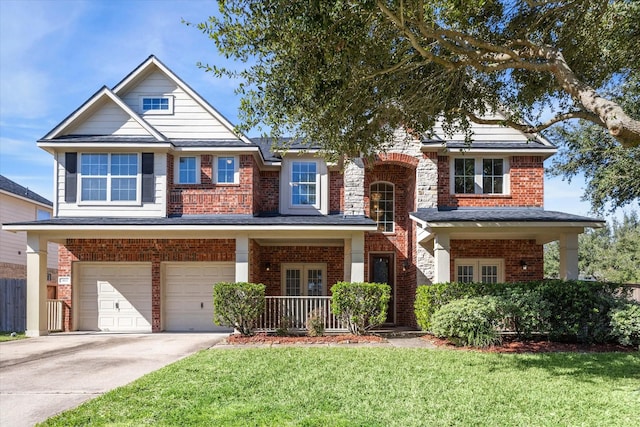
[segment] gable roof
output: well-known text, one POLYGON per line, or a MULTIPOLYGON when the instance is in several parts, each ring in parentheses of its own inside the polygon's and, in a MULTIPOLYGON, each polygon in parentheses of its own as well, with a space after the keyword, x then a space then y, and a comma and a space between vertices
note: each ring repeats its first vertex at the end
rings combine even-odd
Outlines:
POLYGON ((137 123, 151 136, 158 142, 164 142, 168 139, 152 126, 134 111, 125 103, 112 91, 108 87, 104 86, 99 90, 83 104, 40 140, 43 141, 51 140, 64 135, 63 133, 77 125, 80 121, 88 115, 93 113, 92 107, 98 106, 100 102, 112 102, 120 109, 137 123))
POLYGON ((12 194, 20 197, 26 199, 42 204, 52 207, 53 203, 47 199, 19 184, 0 174, 0 192, 4 192, 12 194))
POLYGON ((205 109, 209 113, 217 119, 221 124, 245 143, 251 144, 251 141, 244 135, 239 133, 235 130, 235 126, 201 96, 154 55, 151 55, 122 80, 113 87, 113 92, 119 96, 127 92, 133 86, 142 79, 149 73, 155 69, 159 70, 205 109))

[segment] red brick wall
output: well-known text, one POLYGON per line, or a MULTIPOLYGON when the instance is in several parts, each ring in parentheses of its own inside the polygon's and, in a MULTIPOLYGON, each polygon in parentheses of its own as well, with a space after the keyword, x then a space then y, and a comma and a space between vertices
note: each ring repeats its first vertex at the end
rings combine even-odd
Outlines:
POLYGON ((543 254, 543 245, 536 244, 535 240, 452 240, 450 244, 451 272, 451 280, 455 279, 454 261, 458 258, 500 258, 504 260, 505 272, 505 281, 508 282, 542 280, 544 275, 543 254), (527 265, 527 270, 523 270, 520 262, 524 260, 527 265))
POLYGON ((544 201, 544 176, 543 159, 539 156, 514 156, 510 158, 510 195, 462 194, 450 194, 450 156, 438 156, 438 207, 543 207, 544 201))
POLYGON ((396 325, 415 325, 413 307, 415 296, 415 256, 413 244, 414 223, 409 219, 409 213, 415 210, 415 167, 417 159, 413 162, 402 162, 409 156, 399 155, 388 158, 389 163, 377 163, 374 169, 367 170, 365 177, 365 213, 369 215, 370 202, 369 197, 369 190, 372 183, 383 181, 394 183, 394 213, 395 227, 393 233, 365 232, 365 280, 369 280, 369 258, 372 253, 393 253, 395 262, 395 279, 394 284, 396 319, 396 325), (409 268, 403 271, 405 260, 409 261, 409 268))
POLYGON ((174 184, 173 161, 173 155, 168 155, 167 163, 168 215, 211 214, 253 214, 256 208, 254 208, 257 195, 254 189, 254 180, 256 167, 253 155, 239 155, 239 184, 216 184, 213 175, 213 162, 214 156, 208 155, 201 155, 201 184, 174 184))
POLYGON ((344 212, 344 176, 342 172, 338 171, 329 171, 329 213, 339 213, 344 212))
POLYGON ((282 276, 281 263, 298 263, 302 264, 319 263, 325 263, 327 267, 327 276, 326 280, 328 295, 330 295, 329 289, 336 283, 344 279, 344 247, 300 246, 260 246, 254 250, 260 254, 257 264, 261 270, 253 274, 253 280, 258 281, 266 285, 266 295, 273 296, 277 296, 282 295, 281 286, 281 278, 282 276), (266 263, 270 263, 270 271, 265 270, 266 263))
POLYGON ((280 175, 280 171, 260 171, 260 189, 255 193, 260 193, 260 206, 259 211, 265 213, 277 213, 279 209, 279 195, 280 175))
MULTIPOLYGON (((161 290, 160 263, 166 261, 183 262, 200 261, 204 262, 225 261, 235 261, 235 239, 190 239, 186 240, 170 239, 67 239, 66 244, 59 247, 59 275, 72 277, 72 263, 77 261, 92 262, 152 262, 152 330, 156 332, 160 331, 161 319, 161 290)), ((71 313, 72 303, 72 285, 58 285, 58 298, 64 300, 65 307, 64 320, 64 327, 66 331, 70 330, 72 323, 71 313)))

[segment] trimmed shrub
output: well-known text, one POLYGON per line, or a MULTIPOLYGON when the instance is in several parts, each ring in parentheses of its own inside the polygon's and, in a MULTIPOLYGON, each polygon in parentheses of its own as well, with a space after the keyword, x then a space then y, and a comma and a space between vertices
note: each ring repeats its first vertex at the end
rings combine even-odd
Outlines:
POLYGON ((265 285, 245 282, 229 283, 221 282, 214 285, 213 289, 214 323, 218 325, 232 327, 243 335, 252 335, 255 323, 260 315, 264 312, 265 304, 265 285))
POLYGON ((610 327, 611 325, 611 336, 616 339, 616 341, 623 345, 636 345, 640 346, 640 304, 629 302, 624 304, 619 308, 613 310, 611 314, 610 327))
POLYGON ((340 318, 346 323, 350 333, 357 335, 362 335, 367 333, 371 329, 381 324, 386 320, 388 303, 390 298, 390 286, 386 284, 376 283, 357 282, 353 283, 345 282, 338 282, 331 288, 332 296, 332 310, 334 314, 340 318))
POLYGON ((549 327, 550 307, 548 302, 542 298, 541 292, 534 288, 526 288, 524 285, 519 287, 506 288, 499 292, 497 297, 498 310, 502 325, 502 329, 515 332, 519 340, 531 339, 535 333, 539 333, 543 331, 547 331, 549 327))
POLYGON ((617 296, 620 290, 620 286, 615 284, 599 282, 552 280, 547 280, 540 283, 538 288, 544 300, 548 302, 550 311, 549 322, 549 337, 553 340, 568 340, 586 343, 599 342, 605 342, 610 336, 610 311, 619 305, 621 298, 617 296))
POLYGON ((323 313, 321 309, 315 309, 310 311, 307 318, 307 322, 306 326, 307 330, 307 334, 312 337, 316 337, 323 336, 325 329, 324 317, 323 313))
POLYGON ((431 326, 431 318, 435 312, 445 305, 457 299, 484 295, 488 293, 487 284, 477 283, 469 283, 452 282, 448 283, 438 283, 431 285, 422 285, 417 287, 416 292, 416 298, 414 304, 414 310, 418 326, 425 331, 430 330, 431 326))
POLYGON ((461 298, 445 305, 434 313, 431 319, 431 330, 437 337, 446 338, 458 345, 467 345, 484 347, 498 343, 502 340, 497 330, 498 316, 497 303, 495 297, 486 297, 461 298))

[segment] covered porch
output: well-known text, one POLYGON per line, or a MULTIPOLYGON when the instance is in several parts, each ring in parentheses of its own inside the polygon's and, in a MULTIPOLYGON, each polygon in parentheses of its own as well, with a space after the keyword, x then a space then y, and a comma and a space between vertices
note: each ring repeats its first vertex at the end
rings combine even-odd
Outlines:
POLYGON ((431 209, 421 209, 411 214, 411 219, 418 225, 417 238, 418 247, 429 254, 433 261, 433 283, 456 281, 458 258, 478 260, 477 265, 482 268, 482 259, 502 259, 502 274, 495 274, 504 281, 539 280, 543 278, 542 245, 556 240, 560 241, 560 279, 577 279, 579 274, 578 257, 578 235, 584 232, 586 228, 601 228, 606 224, 603 220, 534 208, 465 208, 445 210, 431 209))

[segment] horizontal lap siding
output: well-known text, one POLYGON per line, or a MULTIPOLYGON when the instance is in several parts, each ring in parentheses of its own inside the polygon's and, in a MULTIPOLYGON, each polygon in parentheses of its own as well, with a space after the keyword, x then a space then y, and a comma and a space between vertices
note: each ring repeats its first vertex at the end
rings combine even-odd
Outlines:
POLYGON ((237 139, 233 132, 218 121, 201 105, 192 98, 171 80, 167 78, 159 71, 155 71, 144 79, 139 85, 124 95, 123 99, 133 110, 139 112, 140 96, 174 96, 174 114, 163 115, 159 114, 145 114, 143 118, 168 138, 180 138, 237 139))
POLYGON ((152 262, 152 328, 154 332, 160 331, 161 325, 161 262, 235 262, 235 239, 79 239, 68 239, 65 245, 60 245, 59 258, 59 276, 72 277, 72 283, 68 285, 59 285, 58 292, 58 298, 64 301, 64 327, 66 331, 71 329, 72 321, 71 317, 73 281, 72 268, 73 262, 152 262))
POLYGON ((102 103, 97 107, 95 112, 86 119, 78 126, 68 132, 69 134, 84 135, 125 135, 148 136, 149 132, 143 128, 140 124, 118 106, 113 101, 109 100, 102 103))

